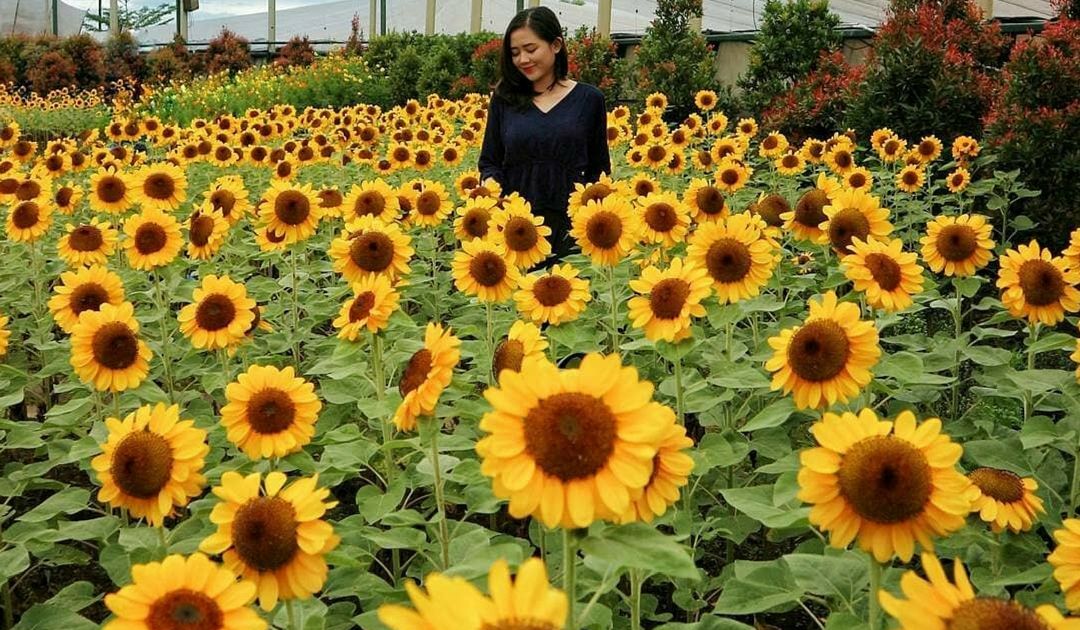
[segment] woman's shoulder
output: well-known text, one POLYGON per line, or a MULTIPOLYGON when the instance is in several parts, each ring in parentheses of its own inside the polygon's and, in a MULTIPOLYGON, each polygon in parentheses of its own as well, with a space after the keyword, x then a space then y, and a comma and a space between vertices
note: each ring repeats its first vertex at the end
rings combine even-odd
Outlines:
POLYGON ((585 97, 590 99, 603 101, 604 97, 603 92, 598 88, 590 84, 578 81, 576 84, 574 89, 579 91, 585 97))

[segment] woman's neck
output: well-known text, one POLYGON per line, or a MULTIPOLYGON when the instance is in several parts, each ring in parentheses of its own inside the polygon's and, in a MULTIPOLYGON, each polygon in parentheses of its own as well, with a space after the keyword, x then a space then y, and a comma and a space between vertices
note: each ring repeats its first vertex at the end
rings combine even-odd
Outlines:
POLYGON ((533 91, 537 94, 542 94, 550 90, 555 85, 555 79, 554 72, 551 72, 533 82, 533 91))

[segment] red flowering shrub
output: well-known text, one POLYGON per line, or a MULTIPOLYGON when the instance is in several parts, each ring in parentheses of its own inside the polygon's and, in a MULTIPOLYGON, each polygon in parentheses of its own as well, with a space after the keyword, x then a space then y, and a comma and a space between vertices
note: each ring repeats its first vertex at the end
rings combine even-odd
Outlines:
POLYGON ((490 92, 499 76, 499 67, 502 44, 501 38, 493 38, 481 44, 475 48, 471 58, 472 77, 475 83, 474 91, 490 92))
POLYGON ((1080 207, 1075 202, 1080 196, 1080 21, 1063 17, 1060 21, 1048 23, 1042 35, 1017 43, 1003 72, 1003 87, 986 119, 987 139, 998 155, 999 169, 1020 169, 1020 176, 1030 188, 1041 190, 1043 195, 1028 205, 1024 212, 1041 225, 1040 242, 1061 246, 1068 238, 1068 230, 1059 229, 1061 225, 1080 226, 1080 207))
POLYGON ((106 75, 104 50, 99 43, 87 34, 81 34, 66 38, 60 41, 59 46, 63 53, 70 59, 76 62, 75 84, 71 87, 86 89, 97 87, 103 84, 106 75))
POLYGON ((841 51, 821 53, 816 65, 817 69, 794 83, 790 89, 773 100, 762 114, 765 126, 770 129, 778 129, 799 141, 807 137, 825 137, 842 128, 847 104, 857 96, 864 74, 864 68, 860 66, 851 67, 845 60, 841 51))
POLYGON ((316 53, 308 37, 293 36, 278 52, 278 56, 274 61, 275 66, 283 67, 298 66, 309 66, 316 60, 316 53))
POLYGON ((569 67, 568 72, 569 77, 595 86, 603 92, 608 103, 612 103, 618 98, 617 83, 615 76, 615 67, 617 56, 616 45, 608 38, 599 36, 595 30, 582 25, 567 42, 568 62, 569 67))
POLYGON ((455 80, 451 86, 449 95, 451 98, 458 99, 463 97, 467 94, 473 92, 479 92, 479 84, 473 76, 462 76, 455 80))
POLYGON ((52 50, 42 55, 33 66, 28 67, 26 79, 33 91, 43 95, 55 90, 75 86, 78 68, 73 60, 63 52, 59 50, 52 50))
POLYGON ((847 112, 846 125, 854 128, 864 137, 878 127, 889 127, 904 137, 915 138, 930 134, 947 139, 962 134, 979 136, 982 130, 982 121, 992 103, 997 84, 997 70, 1004 59, 1005 42, 996 23, 982 23, 980 9, 970 0, 938 0, 915 2, 909 0, 893 7, 891 14, 877 32, 872 53, 866 64, 864 81, 847 112))
POLYGON ((207 71, 211 73, 226 71, 230 73, 234 73, 250 66, 251 62, 248 40, 227 29, 222 29, 221 33, 209 42, 205 51, 207 71))

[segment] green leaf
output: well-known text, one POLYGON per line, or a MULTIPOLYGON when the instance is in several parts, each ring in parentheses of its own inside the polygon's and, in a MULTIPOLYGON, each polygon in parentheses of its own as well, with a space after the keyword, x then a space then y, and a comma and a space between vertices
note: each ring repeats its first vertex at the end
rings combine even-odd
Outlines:
POLYGON ((853 554, 834 556, 826 556, 794 553, 784 556, 783 560, 788 565, 797 584, 808 592, 827 597, 837 597, 851 603, 859 598, 865 588, 868 578, 868 564, 853 554))
POLYGON ((29 567, 30 563, 29 555, 25 547, 18 545, 7 549, 0 551, 0 584, 11 578, 19 575, 29 567))
POLYGON ((712 612, 722 615, 747 615, 773 610, 791 609, 805 594, 805 590, 797 584, 789 568, 780 561, 769 563, 748 563, 738 560, 736 564, 757 565, 741 577, 730 579, 724 583, 724 588, 712 612))
POLYGON ((739 434, 731 431, 725 431, 721 433, 707 433, 690 453, 695 462, 694 475, 701 475, 715 467, 726 467, 734 465, 744 460, 750 452, 750 445, 746 438, 739 434))
POLYGON ((1076 338, 1070 334, 1057 332, 1052 333, 1040 336, 1035 343, 1029 346, 1029 351, 1033 351, 1037 354, 1049 351, 1062 350, 1073 350, 1076 345, 1076 338))
POLYGON ((979 365, 991 367, 1008 364, 1012 358, 1012 352, 1007 349, 976 345, 961 345, 961 351, 966 358, 979 365))
POLYGON ((777 400, 760 411, 743 426, 741 427, 741 431, 749 432, 779 426, 785 423, 796 411, 793 399, 790 397, 785 397, 777 400))
POLYGON ((384 494, 377 486, 371 485, 362 487, 356 494, 356 502, 358 506, 360 515, 369 523, 374 523, 379 521, 387 515, 395 511, 403 498, 406 487, 404 482, 399 479, 392 484, 384 494))
POLYGON ((699 580, 699 572, 685 546, 678 543, 671 536, 666 536, 647 524, 641 523, 632 523, 627 525, 608 527, 590 535, 581 542, 581 549, 587 554, 621 568, 635 568, 672 577, 699 580))
POLYGON ((66 488, 53 495, 18 519, 23 522, 34 523, 44 522, 61 513, 72 514, 86 509, 89 504, 90 493, 87 489, 73 488, 66 488))
POLYGON ((364 533, 364 537, 378 546, 387 549, 420 549, 426 541, 426 536, 423 531, 411 528, 398 527, 383 531, 372 528, 368 528, 364 533))
POLYGON ((704 615, 701 620, 695 623, 670 623, 659 626, 655 630, 754 630, 754 627, 733 620, 711 615, 704 615))
POLYGON ((89 620, 62 606, 53 604, 36 604, 24 613, 20 621, 14 626, 13 630, 53 630, 60 628, 67 630, 96 630, 98 626, 89 620))
POLYGON ((94 594, 94 586, 91 582, 85 581, 78 581, 65 587, 48 600, 46 603, 52 605, 56 605, 75 612, 82 610, 92 604, 100 598, 94 594))
POLYGON ((1025 454, 1025 450, 1021 441, 1017 436, 1003 439, 969 441, 964 443, 964 457, 973 461, 981 466, 1005 469, 1024 476, 1030 476, 1033 472, 1025 454))
POLYGON ((809 513, 809 507, 800 507, 796 504, 790 504, 782 506, 776 506, 773 501, 774 493, 774 485, 760 485, 741 488, 729 488, 720 490, 721 495, 731 506, 753 518, 767 527, 778 528, 791 527, 805 520, 809 513))

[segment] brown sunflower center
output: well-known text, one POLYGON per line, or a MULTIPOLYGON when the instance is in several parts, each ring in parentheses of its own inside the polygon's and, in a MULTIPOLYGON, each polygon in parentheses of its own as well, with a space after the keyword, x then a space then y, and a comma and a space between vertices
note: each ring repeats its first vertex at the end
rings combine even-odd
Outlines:
POLYGON ((1035 612, 1013 601, 979 597, 963 602, 957 607, 947 625, 947 630, 1049 630, 1047 623, 1035 612))
POLYGON ((959 187, 965 182, 965 178, 963 174, 958 173, 951 176, 951 182, 953 187, 959 187))
POLYGON ((493 359, 493 370, 496 377, 505 369, 509 369, 515 372, 519 372, 525 355, 524 346, 520 340, 512 339, 507 339, 498 345, 495 351, 493 359))
POLYGON ((802 195, 796 204, 794 212, 794 221, 804 226, 816 228, 828 218, 822 210, 828 203, 828 197, 824 190, 815 187, 802 195))
POLYGON ((358 196, 353 206, 354 214, 359 217, 367 215, 378 216, 382 214, 386 205, 386 200, 383 195, 376 191, 365 191, 358 196))
POLYGON ((15 227, 19 229, 27 229, 32 228, 37 225, 40 219, 40 209, 38 205, 31 201, 25 201, 20 203, 12 210, 11 219, 15 227))
POLYGON ((650 308, 654 315, 661 319, 674 319, 680 316, 690 294, 690 285, 684 280, 677 278, 666 278, 655 284, 650 292, 649 300, 650 308))
POLYGON ((34 199, 41 193, 41 186, 37 181, 31 180, 26 180, 19 183, 15 193, 16 199, 22 201, 34 199))
POLYGON ((350 322, 358 322, 368 317, 376 301, 375 294, 371 291, 365 291, 355 297, 350 306, 348 313, 350 322))
POLYGON ((104 325, 95 332, 91 343, 92 351, 95 361, 109 369, 116 370, 123 370, 134 364, 138 357, 138 340, 134 332, 125 324, 121 322, 112 322, 104 325))
POLYGON ((611 188, 606 184, 599 182, 589 185, 582 193, 581 202, 583 206, 590 201, 601 201, 613 192, 611 188))
POLYGON ((365 271, 376 273, 382 272, 389 268, 392 262, 394 253, 394 244, 388 235, 377 231, 367 231, 353 238, 349 250, 350 259, 359 267, 365 271))
POLYGON ((799 166, 799 157, 791 153, 784 155, 781 161, 781 167, 789 169, 795 168, 799 166))
POLYGON ((165 173, 155 173, 146 178, 143 185, 143 191, 150 198, 158 200, 167 200, 172 197, 176 189, 176 183, 171 176, 165 173))
POLYGON ((663 233, 669 232, 678 224, 678 216, 674 207, 667 203, 661 202, 651 204, 647 207, 644 213, 644 219, 647 225, 656 232, 663 233))
POLYGON ((535 226, 528 218, 516 216, 509 219, 504 227, 503 233, 507 247, 511 250, 517 252, 529 251, 536 245, 539 239, 539 234, 535 226))
POLYGON ((549 275, 541 278, 536 281, 533 286, 533 294, 535 298, 542 306, 551 307, 562 304, 569 298, 572 289, 570 281, 563 277, 556 275, 549 275))
POLYGON ((934 142, 927 140, 923 140, 925 141, 920 142, 917 149, 919 154, 925 157, 929 157, 935 153, 936 146, 934 142))
POLYGON ((221 294, 211 294, 203 299, 199 304, 195 315, 195 319, 200 328, 210 331, 215 331, 228 327, 236 317, 236 309, 233 302, 228 296, 221 294))
POLYGON ((739 172, 733 168, 728 168, 721 171, 719 179, 725 186, 734 186, 740 181, 739 172))
POLYGON ((857 237, 865 241, 870 233, 870 224, 865 215, 856 208, 845 208, 834 214, 828 224, 828 235, 833 248, 844 253, 851 253, 850 247, 853 239, 857 237))
POLYGON ((236 197, 231 191, 223 189, 217 189, 210 195, 210 200, 213 207, 221 211, 223 216, 229 217, 236 203, 236 197))
POLYGON ((476 177, 469 176, 462 179, 460 183, 460 187, 463 191, 467 191, 471 190, 475 188, 479 185, 479 181, 476 177))
POLYGON ((907 186, 913 186, 917 185, 919 177, 917 171, 913 170, 906 170, 902 175, 902 179, 903 183, 907 186))
POLYGON ((891 291, 895 289, 900 285, 902 278, 901 268, 897 262, 891 257, 885 254, 877 253, 872 253, 865 256, 864 263, 874 279, 883 291, 891 291))
POLYGON ((486 209, 480 208, 472 208, 467 212, 463 218, 462 223, 463 230, 470 236, 476 238, 483 238, 487 234, 489 227, 490 214, 486 209))
POLYGON ((304 223, 308 218, 310 214, 310 202, 306 195, 298 191, 292 190, 286 190, 279 195, 275 201, 274 208, 275 214, 280 221, 288 225, 298 225, 304 223))
POLYGON ((145 625, 154 630, 218 630, 225 625, 223 612, 217 602, 205 594, 187 589, 181 589, 170 592, 154 601, 150 608, 145 625))
POLYGON ((866 175, 861 172, 854 172, 848 179, 848 183, 849 187, 854 188, 861 188, 865 186, 867 182, 866 175))
POLYGON ((410 153, 408 149, 404 147, 396 147, 392 152, 392 156, 395 161, 400 162, 407 162, 410 158, 410 153))
POLYGON ((775 136, 769 135, 762 142, 762 148, 766 150, 770 150, 775 149, 778 145, 778 140, 775 136))
POLYGON ((658 145, 654 145, 647 150, 647 156, 650 161, 658 162, 664 160, 667 156, 667 150, 662 146, 658 145))
POLYGON ((109 301, 109 296, 107 290, 102 286, 95 282, 87 282, 76 287, 71 293, 69 299, 69 306, 76 316, 85 311, 96 311, 100 309, 101 305, 109 301))
POLYGON ((722 192, 716 188, 711 186, 706 186, 701 188, 696 192, 695 201, 698 209, 707 215, 716 215, 721 214, 725 206, 725 200, 722 192))
POLYGON ((287 391, 274 387, 266 387, 253 394, 247 404, 247 419, 253 431, 260 434, 275 434, 286 430, 291 426, 296 414, 296 406, 287 391))
POLYGON ((341 205, 343 198, 342 194, 338 191, 333 189, 324 189, 318 193, 320 207, 327 208, 336 208, 341 205))
POLYGON ((245 564, 260 571, 272 571, 287 565, 293 558, 299 549, 297 534, 298 525, 294 508, 287 500, 276 497, 258 497, 249 500, 238 509, 233 522, 232 542, 236 551, 245 564))
POLYGON ((157 496, 170 480, 173 460, 173 454, 171 446, 163 436, 149 431, 137 431, 129 434, 121 440, 113 453, 109 471, 116 485, 125 493, 136 498, 147 499, 157 496))
POLYGON ((837 167, 841 169, 845 169, 851 166, 853 162, 851 154, 841 149, 834 154, 834 161, 837 167))
POLYGON ((506 263, 501 256, 494 252, 488 251, 482 251, 472 258, 469 265, 469 274, 477 283, 485 287, 492 287, 498 285, 505 279, 507 272, 506 263))
POLYGON ((135 247, 138 252, 143 255, 150 255, 160 251, 165 247, 168 239, 166 231, 160 224, 149 222, 141 225, 137 228, 134 240, 135 247))
POLYGON ((923 512, 933 491, 931 468, 926 457, 921 450, 905 440, 889 436, 876 436, 863 439, 855 444, 844 454, 837 474, 841 493, 859 516, 876 523, 891 524, 903 522, 923 512))
POLYGON ((293 171, 293 167, 291 163, 287 160, 283 160, 278 162, 275 166, 275 171, 278 176, 284 178, 288 177, 293 171))
POLYGON ((710 246, 705 256, 705 265, 714 282, 731 283, 740 281, 749 273, 752 263, 752 256, 748 247, 743 243, 733 238, 720 238, 710 246))
POLYGON ((442 208, 442 203, 441 199, 437 193, 429 190, 423 192, 417 197, 415 207, 418 213, 422 215, 429 216, 435 215, 442 208))
POLYGON ((634 191, 637 196, 643 197, 656 191, 656 186, 650 180, 638 180, 634 186, 634 191))
POLYGON ((546 474, 554 476, 565 482, 593 476, 607 464, 613 452, 617 435, 617 419, 604 401, 591 395, 577 392, 564 392, 541 399, 525 418, 524 431, 526 450, 546 474))
POLYGON ((403 397, 421 386, 426 380, 433 365, 433 355, 428 349, 424 348, 413 354, 402 374, 399 384, 399 392, 403 397))
POLYGON ((1021 266, 1018 273, 1020 286, 1024 294, 1025 301, 1030 305, 1038 307, 1054 304, 1063 296, 1066 286, 1061 273, 1053 264, 1041 259, 1025 261, 1021 266))
POLYGON ((57 205, 62 208, 68 207, 71 203, 73 197, 74 191, 71 187, 64 186, 58 190, 54 198, 57 205))
POLYGON ((936 241, 936 246, 939 254, 947 260, 955 262, 966 260, 976 252, 978 244, 976 235, 973 229, 965 225, 953 224, 945 227, 941 230, 936 241))
POLYGON ((787 352, 791 369, 802 379, 813 382, 828 381, 841 373, 847 364, 850 344, 844 330, 834 321, 827 319, 819 319, 803 325, 790 341, 787 352))
POLYGON ((790 210, 790 205, 784 197, 775 193, 771 193, 752 206, 753 212, 762 218, 768 226, 778 227, 784 224, 781 215, 790 210))
POLYGON ((80 225, 71 232, 68 243, 71 248, 77 251, 84 252, 91 252, 96 251, 103 245, 104 241, 102 233, 100 229, 93 225, 80 225))
POLYGON ((985 467, 981 467, 969 473, 968 477, 981 491, 985 495, 1003 503, 1011 503, 1021 500, 1024 495, 1024 487, 1023 480, 1017 475, 1007 470, 985 467))
POLYGON ((623 227, 621 219, 614 213, 602 210, 589 219, 586 225, 586 237, 592 245, 600 249, 611 249, 617 245, 623 233, 623 227))
POLYGON ((204 214, 199 214, 192 217, 190 222, 189 233, 191 242, 198 247, 202 247, 206 246, 214 229, 214 221, 212 217, 204 214))

